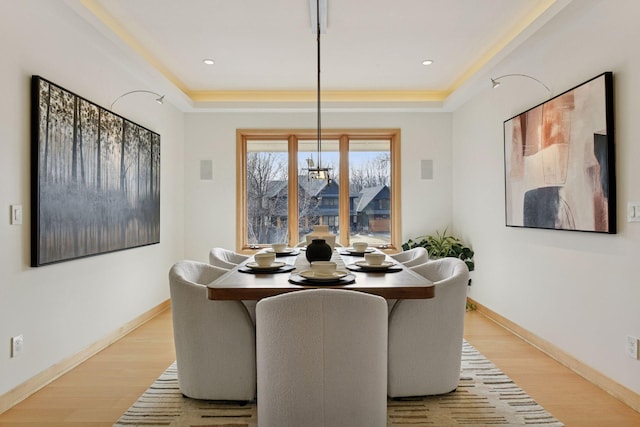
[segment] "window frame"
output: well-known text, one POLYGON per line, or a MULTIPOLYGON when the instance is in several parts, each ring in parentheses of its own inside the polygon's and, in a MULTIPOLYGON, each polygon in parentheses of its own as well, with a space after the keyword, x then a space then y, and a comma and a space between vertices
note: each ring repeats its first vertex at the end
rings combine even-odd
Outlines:
MULTIPOLYGON (((288 147, 288 196, 290 202, 288 208, 288 224, 289 246, 293 246, 301 240, 298 234, 298 208, 297 204, 298 174, 298 140, 317 140, 317 129, 236 129, 236 251, 241 252, 252 252, 269 245, 249 245, 247 237, 247 204, 246 200, 247 182, 246 168, 247 164, 247 142, 253 140, 268 141, 272 140, 287 141, 288 147)), ((340 182, 349 182, 349 141, 378 139, 389 141, 390 162, 391 198, 390 239, 389 244, 380 246, 382 250, 397 251, 401 246, 401 170, 400 129, 322 129, 322 140, 338 140, 340 161, 337 173, 340 182)), ((351 219, 349 205, 349 186, 340 186, 339 201, 339 226, 341 230, 349 230, 351 219)), ((342 236, 340 244, 349 245, 349 232, 342 236)))

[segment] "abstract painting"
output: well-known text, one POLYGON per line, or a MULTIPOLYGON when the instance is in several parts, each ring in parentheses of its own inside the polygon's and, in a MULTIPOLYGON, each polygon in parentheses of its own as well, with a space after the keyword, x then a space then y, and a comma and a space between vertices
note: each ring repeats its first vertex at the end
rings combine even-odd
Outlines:
POLYGON ((580 85, 561 94, 504 122, 506 215, 506 226, 611 233, 616 233, 616 214, 613 109, 613 77, 611 72, 606 72, 580 85))
POLYGON ((135 247, 159 243, 160 237, 160 135, 130 121, 38 76, 32 76, 32 86, 31 265, 38 266, 135 247))

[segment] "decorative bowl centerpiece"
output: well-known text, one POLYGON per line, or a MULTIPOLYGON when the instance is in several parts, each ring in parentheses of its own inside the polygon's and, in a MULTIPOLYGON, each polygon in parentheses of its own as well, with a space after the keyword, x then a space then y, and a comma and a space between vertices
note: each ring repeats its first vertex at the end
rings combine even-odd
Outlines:
POLYGON ((328 261, 331 259, 333 251, 330 245, 323 239, 315 238, 308 244, 305 255, 307 259, 310 263, 317 261, 328 261))

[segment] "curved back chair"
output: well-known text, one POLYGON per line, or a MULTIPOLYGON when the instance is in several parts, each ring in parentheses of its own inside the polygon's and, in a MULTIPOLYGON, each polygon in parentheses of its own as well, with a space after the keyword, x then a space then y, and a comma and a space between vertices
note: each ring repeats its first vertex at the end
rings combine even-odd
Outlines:
MULTIPOLYGON (((223 248, 215 247, 210 250, 209 255, 209 263, 214 266, 229 270, 234 268, 251 257, 250 256, 242 254, 223 248)), ((254 325, 255 325, 255 313, 256 301, 252 300, 243 300, 242 303, 248 311, 254 325)))
POLYGON ((350 426, 386 427, 387 310, 384 298, 355 291, 328 289, 316 289, 288 293, 260 300, 257 305, 258 416, 260 427, 345 427, 350 426))
POLYGON ((235 267, 239 264, 249 259, 249 256, 237 253, 233 251, 223 248, 215 247, 210 250, 209 255, 209 263, 215 266, 227 269, 231 269, 235 267))
POLYGON ((390 255, 390 257, 407 267, 411 267, 419 265, 425 263, 429 260, 429 256, 425 247, 419 246, 399 253, 390 255))
MULTIPOLYGON (((429 256, 426 248, 420 246, 412 249, 394 254, 389 255, 391 258, 407 267, 411 267, 419 265, 425 263, 429 260, 429 256)), ((394 299, 389 299, 387 300, 389 311, 390 312, 395 305, 397 301, 394 299)))
POLYGON ((206 285, 227 271, 205 263, 190 261, 179 261, 170 268, 169 276, 179 388, 185 396, 197 399, 250 401, 255 398, 256 387, 255 328, 244 305, 238 301, 215 301, 207 299, 206 285))
POLYGON ((467 288, 469 273, 467 266, 462 260, 455 258, 443 258, 427 262, 411 269, 433 282, 435 286, 435 297, 430 299, 398 300, 389 314, 388 375, 388 396, 393 397, 404 397, 443 394, 455 390, 459 384, 467 288))

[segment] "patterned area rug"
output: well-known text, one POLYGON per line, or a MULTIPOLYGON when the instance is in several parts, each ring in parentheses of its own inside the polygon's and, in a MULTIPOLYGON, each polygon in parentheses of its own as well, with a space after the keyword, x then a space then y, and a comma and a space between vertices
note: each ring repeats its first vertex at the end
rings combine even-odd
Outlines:
MULTIPOLYGON (((559 427, 564 425, 541 407, 511 380, 473 347, 465 341, 463 346, 461 376, 459 386, 456 391, 445 395, 404 400, 388 400, 387 427, 422 426, 493 426, 497 425, 518 426, 544 426, 559 427)), ((257 410, 255 402, 244 406, 220 402, 195 400, 183 397, 178 387, 176 367, 174 362, 113 426, 177 426, 246 427, 257 427, 257 410)))

